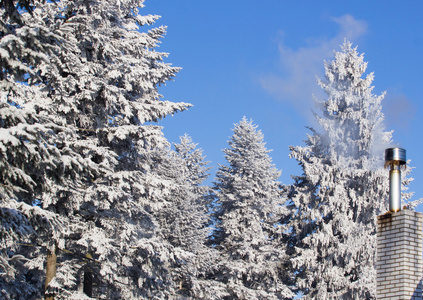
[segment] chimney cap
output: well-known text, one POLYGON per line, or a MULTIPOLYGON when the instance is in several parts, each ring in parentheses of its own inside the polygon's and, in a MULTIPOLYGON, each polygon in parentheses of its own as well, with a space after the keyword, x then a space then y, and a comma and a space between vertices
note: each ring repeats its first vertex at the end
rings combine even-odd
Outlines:
POLYGON ((406 150, 401 148, 395 147, 397 148, 389 148, 385 150, 385 165, 393 164, 398 165, 405 165, 406 163, 406 150))

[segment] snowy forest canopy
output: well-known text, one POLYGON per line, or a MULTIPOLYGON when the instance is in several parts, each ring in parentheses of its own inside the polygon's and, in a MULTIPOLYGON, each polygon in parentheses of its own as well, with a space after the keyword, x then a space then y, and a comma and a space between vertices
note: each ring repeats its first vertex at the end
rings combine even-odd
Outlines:
MULTIPOLYGON (((292 299, 301 295, 307 299, 375 299, 376 216, 384 212, 388 189, 387 173, 376 150, 386 147, 392 142, 392 133, 384 130, 384 117, 381 110, 384 95, 373 95, 373 73, 365 75, 367 64, 350 42, 345 41, 332 60, 325 63, 325 77, 317 80, 326 97, 317 101, 316 118, 320 128, 311 128, 304 145, 290 148, 291 156, 301 166, 302 174, 293 176, 294 183, 286 186, 277 181, 281 173, 273 164, 262 133, 253 122, 245 117, 235 124, 227 148, 222 151, 227 163, 219 165, 212 186, 204 183, 210 176, 210 167, 198 145, 187 134, 171 145, 156 122, 165 117, 190 108, 192 104, 163 101, 157 88, 175 77, 179 69, 166 62, 167 54, 156 50, 167 28, 153 26, 159 16, 142 14, 143 0, 70 1, 6 0, 0 2, 2 11, 0 45, 0 198, 1 204, 0 299, 292 299)), ((402 183, 405 189, 411 179, 405 175, 402 183)))

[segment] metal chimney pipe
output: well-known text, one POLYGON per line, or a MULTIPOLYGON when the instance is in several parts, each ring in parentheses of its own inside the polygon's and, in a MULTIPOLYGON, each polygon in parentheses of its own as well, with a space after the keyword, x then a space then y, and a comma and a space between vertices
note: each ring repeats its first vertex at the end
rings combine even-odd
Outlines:
POLYGON ((389 211, 396 212, 401 210, 401 166, 406 164, 406 150, 401 148, 389 148, 385 150, 385 168, 390 165, 389 180, 389 211))

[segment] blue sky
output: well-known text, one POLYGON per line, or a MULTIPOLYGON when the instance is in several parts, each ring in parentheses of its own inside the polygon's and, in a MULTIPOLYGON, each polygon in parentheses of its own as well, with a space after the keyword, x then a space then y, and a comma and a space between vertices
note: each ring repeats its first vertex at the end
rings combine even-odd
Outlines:
MULTIPOLYGON (((253 119, 262 131, 276 167, 282 171, 281 182, 287 184, 292 183, 290 175, 300 175, 301 171, 294 159, 289 159, 289 145, 302 145, 308 131, 305 126, 316 126, 311 112, 314 107, 313 94, 319 98, 324 97, 316 81, 316 76, 323 77, 324 71, 323 61, 332 59, 334 50, 338 51, 345 38, 351 41, 369 64, 367 71, 375 73, 374 92, 377 96, 386 90, 383 108, 386 129, 394 131, 393 142, 406 149, 413 168, 412 176, 415 180, 409 190, 415 192, 413 199, 423 198, 423 157, 420 153, 423 146, 422 82, 423 58, 423 1, 346 1, 218 0, 212 1, 190 0, 147 0, 141 14, 157 14, 163 17, 154 24, 168 26, 167 34, 157 50, 170 53, 166 61, 182 68, 175 80, 160 88, 165 100, 191 102, 195 107, 160 122, 168 139, 175 143, 180 135, 188 133, 204 152, 213 167, 212 178, 217 168, 217 163, 226 163, 221 150, 227 147, 227 141, 232 134, 233 124, 239 122, 243 116, 253 119)), ((421 205, 417 211, 423 211, 421 205)))

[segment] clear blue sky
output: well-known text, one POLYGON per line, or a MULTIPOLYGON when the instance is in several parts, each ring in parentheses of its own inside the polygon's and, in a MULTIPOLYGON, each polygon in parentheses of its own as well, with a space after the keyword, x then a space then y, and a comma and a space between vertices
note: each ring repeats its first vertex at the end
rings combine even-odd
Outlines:
MULTIPOLYGON (((276 167, 282 171, 281 182, 287 184, 292 183, 290 175, 300 175, 301 171, 295 160, 289 157, 289 145, 302 145, 308 131, 304 126, 316 126, 310 110, 314 109, 313 94, 321 98, 322 92, 316 83, 315 76, 323 77, 323 60, 330 60, 345 38, 351 41, 365 57, 365 61, 369 62, 367 72, 375 72, 374 91, 376 95, 387 92, 383 105, 386 129, 393 130, 394 143, 406 149, 413 168, 412 176, 415 180, 409 190, 415 192, 413 199, 423 198, 423 117, 422 113, 423 69, 423 1, 347 1, 217 0, 213 1, 191 0, 147 0, 141 14, 157 14, 163 17, 155 24, 168 26, 167 34, 157 50, 170 53, 166 61, 183 68, 174 80, 159 90, 166 100, 192 103, 195 107, 160 122, 168 139, 175 143, 180 135, 188 133, 204 152, 213 167, 212 178, 219 163, 226 163, 221 150, 227 147, 227 141, 232 133, 233 124, 239 122, 242 117, 252 118, 262 131, 276 167)), ((417 211, 423 211, 423 207, 419 206, 417 211)))

